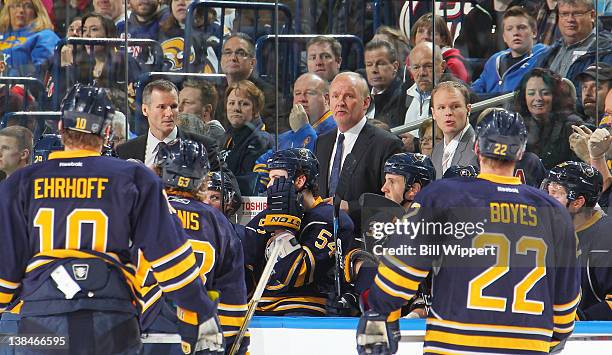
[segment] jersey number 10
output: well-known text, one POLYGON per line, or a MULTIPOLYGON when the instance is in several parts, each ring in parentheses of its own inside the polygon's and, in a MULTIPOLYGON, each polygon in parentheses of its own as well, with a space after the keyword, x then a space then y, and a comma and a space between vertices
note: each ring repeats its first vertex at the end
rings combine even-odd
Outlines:
POLYGON ((91 250, 102 252, 106 252, 108 233, 108 216, 100 209, 95 209, 75 208, 66 218, 66 224, 65 247, 54 246, 54 241, 55 209, 51 208, 40 208, 34 217, 33 226, 39 228, 39 252, 47 252, 56 249, 71 249, 75 250, 82 249, 89 249, 81 246, 81 225, 87 223, 92 224, 93 236, 91 250))

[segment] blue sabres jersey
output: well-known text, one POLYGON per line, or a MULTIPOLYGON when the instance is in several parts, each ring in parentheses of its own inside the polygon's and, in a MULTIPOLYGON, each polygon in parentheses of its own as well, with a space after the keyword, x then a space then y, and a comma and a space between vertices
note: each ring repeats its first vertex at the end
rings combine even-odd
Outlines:
POLYGON ((576 229, 580 250, 580 254, 579 258, 582 275, 582 297, 579 306, 582 317, 587 318, 584 320, 604 320, 608 321, 612 320, 612 240, 609 236, 612 226, 612 220, 601 211, 596 211, 594 215, 581 226, 576 229))
MULTIPOLYGON (((47 161, 18 170, 0 188, 0 235, 2 247, 0 251, 0 309, 5 309, 14 298, 27 296, 47 280, 51 271, 70 260, 96 258, 118 268, 122 272, 136 300, 143 290, 135 278, 135 268, 131 260, 131 248, 139 248, 151 263, 154 275, 162 291, 182 308, 207 318, 212 315, 214 306, 207 296, 204 286, 198 279, 198 269, 193 251, 164 195, 160 179, 144 166, 108 157, 101 157, 99 152, 81 151, 53 152, 47 161)), ((27 300, 21 307, 22 313, 60 313, 84 309, 114 309, 116 302, 85 295, 84 299, 51 303, 46 311, 30 309, 27 300)))
POLYGON ((391 314, 414 296, 420 283, 432 271, 432 305, 427 322, 424 349, 425 354, 462 352, 520 354, 548 354, 551 347, 572 333, 579 296, 580 277, 576 262, 576 239, 571 219, 565 208, 542 191, 520 183, 519 178, 480 174, 478 179, 460 177, 436 181, 425 188, 418 194, 409 212, 402 220, 408 227, 390 236, 386 246, 387 257, 383 258, 369 296, 369 302, 373 309, 384 314, 391 314))
POLYGON ((524 152, 523 158, 519 161, 517 161, 514 172, 514 176, 519 177, 522 183, 538 188, 546 176, 547 172, 543 164, 537 155, 531 152, 524 152))
MULTIPOLYGON (((301 248, 277 262, 272 275, 257 309, 257 315, 271 315, 296 314, 320 316, 325 315, 325 305, 328 291, 333 290, 333 274, 335 255, 335 245, 333 235, 333 206, 323 203, 319 197, 314 208, 304 212, 298 237, 301 248)), ((259 262, 252 267, 258 279, 265 264, 265 249, 272 235, 263 229, 262 224, 267 211, 261 211, 247 226, 249 243, 254 246, 250 249, 251 255, 245 259, 259 262)), ((354 237, 354 226, 348 215, 340 211, 338 231, 342 250, 350 250, 354 237)))
MULTIPOLYGON (((231 344, 240 327, 244 320, 247 308, 247 299, 244 272, 244 262, 242 245, 231 224, 221 212, 212 207, 194 199, 170 193, 168 199, 171 205, 175 210, 183 228, 188 236, 196 257, 200 277, 208 290, 213 290, 219 292, 218 314, 227 344, 231 344)), ((143 287, 148 287, 154 290, 155 281, 149 274, 149 264, 139 252, 138 273, 138 279, 144 281, 143 287)), ((159 314, 164 302, 158 302, 156 298, 151 302, 151 306, 143 315, 141 323, 145 329, 159 314)), ((244 340, 243 346, 248 346, 248 341, 244 340)), ((149 302, 150 298, 145 297, 145 303, 149 302)), ((155 295, 154 291, 149 293, 155 295)))

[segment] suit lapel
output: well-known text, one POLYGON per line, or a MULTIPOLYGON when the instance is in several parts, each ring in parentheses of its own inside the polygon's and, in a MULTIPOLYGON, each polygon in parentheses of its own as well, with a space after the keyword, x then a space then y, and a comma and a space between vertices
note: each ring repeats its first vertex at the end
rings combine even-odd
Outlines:
POLYGON ((138 140, 135 148, 136 148, 134 152, 135 158, 143 162, 145 162, 146 149, 147 141, 147 134, 141 136, 136 138, 138 140))
POLYGON ((462 158, 465 152, 473 142, 474 132, 471 126, 466 132, 459 143, 456 150, 451 163, 453 165, 461 165, 460 162, 462 162, 462 158))
POLYGON ((328 189, 328 183, 330 164, 333 147, 335 143, 335 139, 337 134, 337 129, 333 129, 333 133, 327 134, 321 137, 322 139, 317 139, 317 145, 321 145, 318 149, 322 155, 320 163, 321 167, 320 172, 322 175, 323 186, 318 187, 324 191, 324 196, 327 196, 329 192, 328 189))
MULTIPOLYGON (((356 141, 350 154, 354 157, 358 165, 360 160, 363 156, 367 150, 374 149, 370 145, 370 141, 374 134, 374 127, 367 123, 365 125, 359 134, 356 141)), ((353 172, 345 172, 349 174, 353 172)), ((343 168, 344 171, 344 165, 343 168)))

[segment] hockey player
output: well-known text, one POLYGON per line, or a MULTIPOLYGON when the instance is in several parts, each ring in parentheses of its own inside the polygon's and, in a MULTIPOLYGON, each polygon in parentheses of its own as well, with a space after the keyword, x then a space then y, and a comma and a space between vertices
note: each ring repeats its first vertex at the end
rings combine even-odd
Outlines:
MULTIPOLYGON (((257 244, 251 251, 251 260, 261 260, 255 267, 255 274, 260 275, 268 255, 277 243, 283 244, 281 253, 258 307, 257 314, 264 315, 306 315, 321 316, 326 314, 325 306, 328 292, 333 289, 334 255, 336 246, 333 234, 333 206, 325 203, 318 195, 317 176, 319 172, 318 161, 310 150, 302 148, 293 148, 275 152, 268 162, 270 178, 267 209, 258 214, 246 227, 257 231, 253 238, 257 238, 257 244)), ((349 217, 341 211, 338 217, 338 240, 344 249, 349 250, 353 237, 354 226, 349 217)))
POLYGON ((110 125, 111 103, 103 90, 94 87, 77 85, 67 95, 62 104, 62 114, 59 126, 65 151, 52 153, 47 161, 27 167, 10 176, 8 184, 0 185, 0 261, 0 311, 8 309, 21 314, 18 334, 47 334, 63 338, 70 353, 87 354, 132 354, 141 347, 136 296, 141 291, 130 262, 130 247, 140 248, 151 263, 154 275, 163 291, 178 307, 180 333, 186 353, 223 349, 223 341, 214 303, 210 300, 198 275, 195 255, 167 202, 160 179, 144 166, 100 156, 102 140, 110 125))
POLYGON ((207 175, 204 183, 198 194, 201 201, 219 210, 228 218, 236 213, 241 206, 242 200, 235 177, 226 172, 210 171, 207 175))
POLYGON ((389 199, 401 205, 408 209, 416 194, 420 191, 428 184, 435 179, 435 170, 432 162, 430 158, 422 154, 416 153, 397 153, 388 158, 384 165, 385 182, 381 189, 387 199, 389 199))
POLYGON ((578 238, 578 243, 581 251, 579 258, 582 275, 582 297, 578 309, 579 320, 612 320, 612 310, 609 302, 612 302, 612 241, 609 237, 610 230, 612 230, 612 221, 600 210, 595 208, 603 183, 602 175, 590 165, 580 162, 567 161, 559 164, 550 170, 542 185, 542 189, 566 207, 572 217, 578 238))
MULTIPOLYGON (((155 164, 164 185, 171 206, 175 209, 195 253, 200 277, 208 290, 218 296, 218 306, 219 318, 229 350, 239 328, 243 321, 247 306, 243 267, 244 263, 242 246, 231 224, 221 212, 199 200, 197 194, 209 170, 209 165, 206 150, 201 143, 185 139, 177 139, 161 147, 156 157, 155 164)), ((174 314, 165 310, 166 302, 155 300, 155 280, 150 277, 142 287, 150 290, 144 298, 145 305, 155 302, 142 317, 141 323, 145 329, 153 322, 148 332, 168 331, 172 333, 177 331, 159 326, 168 324, 168 316, 174 314), (162 318, 154 320, 155 316, 162 318)), ((139 252, 138 273, 140 279, 146 279, 151 266, 139 252)), ((242 342, 243 348, 241 354, 245 353, 248 346, 248 339, 242 342)), ((147 349, 151 353, 160 353, 160 349, 147 349)))
POLYGON ((443 175, 443 178, 464 177, 471 177, 476 178, 479 173, 479 167, 474 165, 461 166, 457 165, 453 165, 447 169, 443 175))
POLYGON ((357 348, 359 353, 387 354, 396 352, 400 335, 397 319, 388 315, 414 296, 420 283, 436 265, 433 275, 432 305, 427 322, 424 346, 424 354, 445 353, 546 354, 559 348, 572 331, 579 297, 580 277, 576 262, 576 237, 569 213, 552 198, 538 189, 522 184, 513 175, 514 165, 524 152, 527 135, 525 126, 520 115, 506 111, 494 111, 478 124, 475 150, 482 170, 477 179, 467 178, 442 179, 431 184, 417 196, 403 222, 414 224, 434 223, 429 231, 421 229, 409 236, 398 233, 391 235, 387 245, 389 249, 400 250, 411 247, 418 251, 408 256, 388 256, 382 260, 369 297, 370 310, 362 316, 357 329, 357 348), (472 251, 480 250, 480 254, 467 257, 451 252, 460 248, 472 251), (462 229, 468 223, 475 223, 472 232, 462 229), (434 228, 438 221, 445 229, 434 228))
POLYGON ((33 150, 32 159, 32 163, 37 163, 47 161, 50 153, 54 151, 60 151, 65 149, 61 140, 61 136, 54 134, 44 134, 35 144, 33 150))

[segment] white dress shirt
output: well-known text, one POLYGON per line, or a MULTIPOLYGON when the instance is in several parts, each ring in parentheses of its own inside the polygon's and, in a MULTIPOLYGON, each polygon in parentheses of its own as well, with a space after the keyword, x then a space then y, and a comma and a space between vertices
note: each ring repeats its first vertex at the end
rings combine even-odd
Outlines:
MULTIPOLYGON (((363 117, 357 124, 345 132, 343 132, 345 138, 343 144, 343 152, 341 160, 340 172, 342 168, 346 157, 352 150, 360 133, 367 122, 367 118, 363 117)), ((331 173, 333 162, 336 152, 337 141, 340 133, 342 133, 338 129, 336 139, 334 142, 331 158, 329 166, 328 177, 331 177, 331 173)))
POLYGON ((442 159, 442 170, 443 174, 452 164, 452 161, 458 145, 462 138, 464 134, 468 131, 470 126, 469 122, 467 122, 463 130, 452 139, 448 144, 444 143, 444 147, 442 159))
MULTIPOLYGON (((161 141, 156 138, 152 133, 149 128, 148 133, 145 154, 145 162, 144 162, 146 166, 151 166, 154 164, 155 160, 158 150, 158 146, 161 141)), ((168 143, 172 141, 177 138, 178 128, 175 126, 171 132, 163 141, 164 143, 168 143)))
MULTIPOLYGON (((413 84, 406 92, 407 96, 413 97, 409 107, 407 108, 405 118, 404 124, 408 124, 429 117, 430 95, 429 93, 423 94, 417 90, 417 85, 413 84)), ((408 132, 415 137, 419 137, 418 129, 408 132)))

